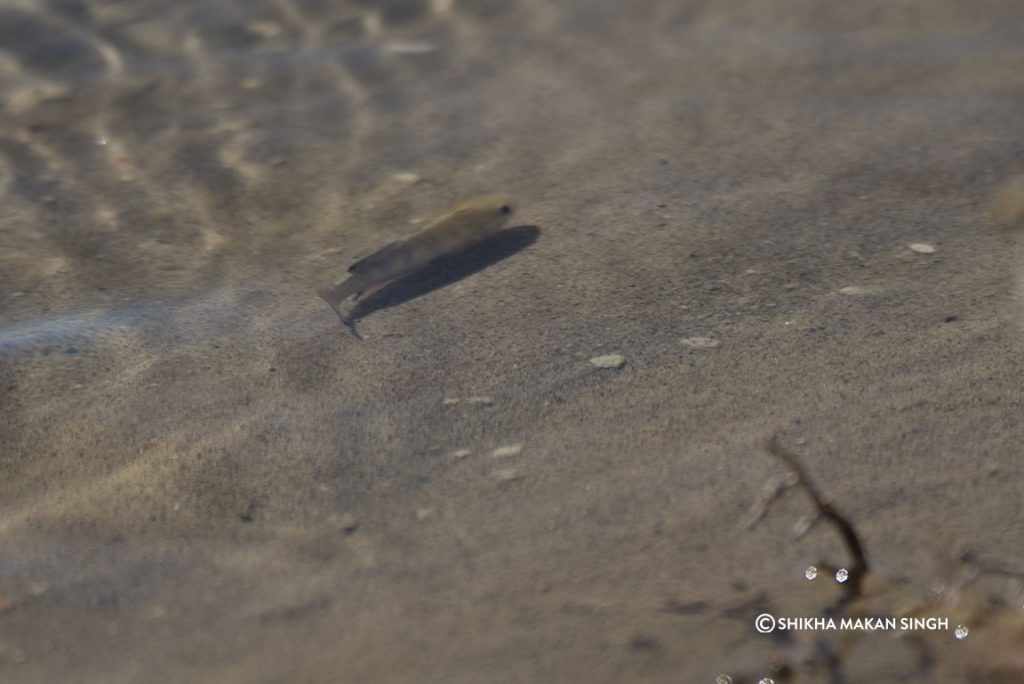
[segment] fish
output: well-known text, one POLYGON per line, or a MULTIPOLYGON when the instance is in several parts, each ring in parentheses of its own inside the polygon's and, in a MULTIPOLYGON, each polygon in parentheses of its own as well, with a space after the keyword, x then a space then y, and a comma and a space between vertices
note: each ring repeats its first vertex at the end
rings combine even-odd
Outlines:
POLYGON ((351 297, 356 300, 394 281, 423 269, 438 258, 456 253, 497 234, 506 224, 514 212, 514 206, 509 197, 504 195, 490 195, 472 198, 459 203, 432 221, 420 231, 403 239, 389 244, 352 264, 348 269, 348 276, 336 285, 319 289, 317 293, 329 304, 345 325, 355 332, 351 321, 340 308, 343 301, 351 297))

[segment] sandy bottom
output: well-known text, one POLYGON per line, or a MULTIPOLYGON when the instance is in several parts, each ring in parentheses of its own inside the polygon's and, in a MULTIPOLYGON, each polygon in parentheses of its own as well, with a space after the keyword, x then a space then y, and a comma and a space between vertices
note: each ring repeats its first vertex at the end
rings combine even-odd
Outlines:
POLYGON ((1018 1, 797 2, 397 0, 377 2, 62 2, 0 3, 0 595, 0 682, 667 682, 758 682, 1024 681, 1024 460, 1023 235, 1005 226, 1024 215, 1022 172, 1024 33, 1018 1), (362 305, 359 342, 315 294, 357 258, 405 235, 454 201, 489 191, 517 197, 516 226, 491 243, 381 292, 362 305), (779 618, 936 617, 935 629, 796 629, 759 635, 754 619, 763 612, 779 618), (829 501, 864 546, 867 569, 855 593, 832 577, 857 562, 807 487, 829 501), (802 481, 764 446, 771 434, 805 469, 802 481))

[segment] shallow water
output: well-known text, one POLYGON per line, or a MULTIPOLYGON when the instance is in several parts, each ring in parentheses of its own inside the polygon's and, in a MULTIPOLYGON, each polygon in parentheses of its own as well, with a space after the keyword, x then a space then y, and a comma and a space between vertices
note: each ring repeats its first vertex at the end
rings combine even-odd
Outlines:
POLYGON ((1023 38, 1016 2, 760 3, 437 0, 134 2, 0 0, 0 681, 8 682, 497 681, 755 681, 786 664, 797 681, 964 681, 1018 676, 1024 551, 1020 545, 1021 420, 1020 238, 990 216, 992 191, 1021 169, 1023 38), (814 510, 762 446, 773 431, 801 454, 816 484, 855 525, 867 548, 875 594, 844 611, 933 611, 972 626, 967 640, 944 633, 762 636, 753 627, 758 613, 814 617, 832 608, 842 588, 803 578, 808 565, 849 562, 835 532, 821 522, 800 536, 814 510), (314 292, 342 276, 350 262, 414 231, 455 201, 490 191, 514 195, 519 212, 502 237, 382 291, 359 306, 361 343, 314 292), (588 360, 614 352, 627 360, 620 369, 598 369, 588 360), (834 654, 833 673, 814 654, 834 654))

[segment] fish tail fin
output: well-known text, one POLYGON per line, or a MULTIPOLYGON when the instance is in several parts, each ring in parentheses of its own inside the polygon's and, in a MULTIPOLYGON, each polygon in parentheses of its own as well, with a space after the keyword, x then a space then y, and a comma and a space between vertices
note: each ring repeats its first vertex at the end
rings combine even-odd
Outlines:
POLYGON ((358 288, 351 277, 342 282, 332 287, 324 287, 317 290, 317 294, 322 298, 341 316, 339 307, 342 301, 358 292, 358 288))
POLYGON ((329 304, 338 316, 341 321, 353 334, 358 339, 362 339, 355 327, 354 322, 342 312, 341 303, 348 297, 359 293, 358 286, 354 283, 352 277, 343 282, 333 287, 325 287, 317 290, 317 294, 329 304))
POLYGON ((353 336, 358 340, 363 341, 362 337, 356 328, 356 321, 350 318, 346 317, 342 317, 342 322, 345 327, 349 329, 353 336))

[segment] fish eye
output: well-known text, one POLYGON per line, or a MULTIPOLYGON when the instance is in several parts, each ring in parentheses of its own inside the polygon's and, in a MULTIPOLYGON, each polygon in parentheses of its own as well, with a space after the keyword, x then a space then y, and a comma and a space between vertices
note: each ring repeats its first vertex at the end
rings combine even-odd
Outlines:
POLYGON ((511 208, 508 204, 501 206, 500 210, 500 214, 507 215, 511 213, 511 208))

